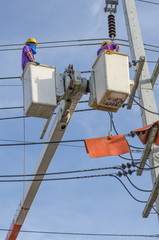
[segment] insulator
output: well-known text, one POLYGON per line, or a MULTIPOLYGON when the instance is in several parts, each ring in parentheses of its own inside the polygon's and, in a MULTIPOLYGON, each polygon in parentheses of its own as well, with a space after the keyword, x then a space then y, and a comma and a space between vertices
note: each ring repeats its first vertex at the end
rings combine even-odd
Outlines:
POLYGON ((111 13, 108 17, 108 23, 109 37, 111 38, 114 37, 112 38, 116 37, 116 33, 115 20, 115 16, 112 14, 111 13))
POLYGON ((129 163, 127 163, 127 168, 131 168, 132 165, 129 163))
POLYGON ((121 174, 123 173, 119 171, 117 174, 119 177, 122 177, 123 174, 121 174))
POLYGON ((123 164, 121 165, 122 169, 125 169, 127 167, 125 166, 127 165, 123 164))
POLYGON ((129 169, 128 172, 128 174, 132 175, 133 171, 132 173, 132 170, 129 169))
POLYGON ((136 167, 137 164, 133 161, 132 161, 131 165, 134 167, 136 167))

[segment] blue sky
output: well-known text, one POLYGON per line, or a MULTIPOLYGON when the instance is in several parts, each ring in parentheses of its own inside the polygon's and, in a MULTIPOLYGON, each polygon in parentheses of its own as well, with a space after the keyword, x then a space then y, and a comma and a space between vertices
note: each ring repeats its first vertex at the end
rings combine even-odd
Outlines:
MULTIPOLYGON (((142 214, 145 204, 137 202, 129 195, 119 181, 113 178, 103 177, 80 180, 46 182, 42 183, 29 212, 22 229, 29 230, 63 232, 100 233, 129 234, 153 234, 158 233, 158 222, 156 214, 150 214, 149 218, 143 219, 142 214)), ((38 0, 30 1, 16 0, 12 1, 6 0, 1 0, 0 5, 0 28, 1 34, 0 45, 9 44, 23 44, 28 38, 33 37, 39 42, 104 38, 108 38, 107 21, 108 14, 104 14, 105 0, 66 0, 38 0)), ((91 70, 96 57, 97 51, 102 41, 96 41, 99 45, 61 48, 37 49, 36 61, 46 65, 55 66, 57 71, 62 73, 69 64, 73 64, 75 69, 81 71, 91 70)), ((128 163, 118 157, 108 157, 92 159, 87 154, 83 143, 79 143, 74 146, 60 146, 57 151, 49 167, 48 172, 55 172, 108 167, 128 163)), ((107 135, 110 128, 109 116, 107 112, 91 111, 90 112, 74 113, 63 139, 68 140, 102 137, 107 135)), ((0 183, 0 229, 8 229, 13 219, 14 214, 23 195, 23 183, 0 183)), ((158 18, 159 6, 142 2, 136 1, 136 5, 144 43, 159 46, 159 23, 158 18)), ((0 175, 13 174, 23 174, 24 164, 24 146, 15 147, 1 147, 0 156, 0 175)), ((0 107, 23 106, 23 92, 20 79, 0 81, 0 107), (1 86, 6 84, 19 86, 1 86)), ((116 128, 120 134, 125 134, 142 126, 139 107, 135 105, 131 110, 123 108, 113 115, 116 128)), ((0 51, 0 78, 7 77, 21 76, 21 49, 12 51, 0 51)), ((16 119, 14 120, 1 120, 0 131, 0 143, 6 143, 6 140, 24 141, 24 119, 16 119)), ((25 127, 26 141, 41 141, 39 136, 46 120, 35 118, 25 118, 25 127)), ((25 159, 25 173, 32 173, 42 147, 41 145, 26 146, 25 159)), ((69 236, 20 233, 17 240, 28 240, 73 239, 92 239, 92 237, 69 236)), ((127 36, 121 0, 119 0, 116 16, 116 38, 127 40, 127 36)), ((134 184, 143 189, 152 189, 151 172, 144 172, 141 178, 134 174, 130 177, 134 184)), ((149 193, 141 192, 133 188, 126 178, 122 177, 122 181, 136 198, 145 201, 149 198, 149 193)), ((0 118, 23 116, 23 109, 0 110, 0 118)), ((158 52, 146 51, 147 61, 158 61, 158 52)), ((128 142, 133 145, 143 147, 135 136, 134 140, 129 137, 128 142)), ((88 109, 88 103, 78 104, 77 109, 88 109)), ((121 46, 121 52, 130 54, 128 47, 121 46)), ((155 85, 155 96, 158 103, 158 85, 155 85)), ((156 63, 149 63, 150 75, 156 63)), ((121 240, 125 237, 112 237, 103 239, 121 240)), ((6 232, 1 231, 0 240, 5 239, 6 232)), ((115 172, 111 170, 103 172, 96 172, 96 174, 115 172)), ((131 68, 129 77, 133 79, 134 74, 131 68)), ((140 158, 141 154, 134 153, 134 158, 140 158)), ((82 98, 88 101, 89 94, 82 98)), ((82 76, 89 78, 90 73, 82 76)), ((135 240, 137 238, 133 237, 129 239, 135 240)), ((0 50, 5 48, 0 46, 0 50)))

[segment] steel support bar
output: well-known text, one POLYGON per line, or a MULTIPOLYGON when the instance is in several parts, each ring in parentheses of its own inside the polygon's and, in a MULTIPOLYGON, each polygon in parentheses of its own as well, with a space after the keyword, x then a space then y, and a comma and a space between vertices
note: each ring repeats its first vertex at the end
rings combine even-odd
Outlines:
POLYGON ((152 145, 154 142, 158 129, 158 125, 157 124, 153 126, 150 131, 147 142, 145 148, 141 157, 140 164, 136 174, 139 176, 141 176, 143 171, 143 169, 147 160, 147 159, 149 156, 151 149, 152 145))
POLYGON ((159 73, 159 57, 155 67, 151 77, 151 80, 150 80, 153 88, 155 84, 159 73))
POLYGON ((145 61, 145 56, 141 56, 139 60, 139 64, 138 62, 136 73, 134 79, 134 85, 131 91, 131 94, 128 101, 127 109, 131 109, 132 107, 133 102, 135 95, 137 89, 139 84, 139 79, 140 79, 143 68, 145 61))
POLYGON ((142 214, 143 218, 147 218, 148 217, 150 212, 152 208, 154 203, 156 200, 158 196, 159 190, 159 176, 158 176, 155 183, 154 184, 152 191, 147 202, 142 214))

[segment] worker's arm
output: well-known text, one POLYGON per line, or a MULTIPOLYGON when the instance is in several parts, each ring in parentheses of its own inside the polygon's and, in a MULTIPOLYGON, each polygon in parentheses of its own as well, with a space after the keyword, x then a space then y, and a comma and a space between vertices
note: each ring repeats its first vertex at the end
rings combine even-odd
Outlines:
POLYGON ((116 52, 119 52, 120 51, 120 47, 121 46, 117 45, 116 50, 116 52))
POLYGON ((35 61, 31 53, 29 52, 26 53, 26 54, 31 62, 34 62, 35 61))

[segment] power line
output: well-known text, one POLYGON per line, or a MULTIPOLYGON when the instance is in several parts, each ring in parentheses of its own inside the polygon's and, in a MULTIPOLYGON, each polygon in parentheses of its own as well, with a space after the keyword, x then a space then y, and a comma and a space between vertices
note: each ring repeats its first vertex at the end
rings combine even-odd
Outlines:
MULTIPOLYGON (((121 167, 123 166, 114 166, 110 167, 99 168, 91 169, 87 169, 77 170, 61 172, 48 173, 34 174, 25 174, 25 177, 29 177, 44 176, 57 175, 70 174, 81 173, 95 171, 100 171, 116 169, 117 170, 122 170, 124 172, 123 168, 121 167)), ((13 175, 0 175, 0 178, 15 178, 24 177, 24 173, 23 175, 17 174, 19 175, 15 174, 11 174, 13 175)), ((137 190, 145 192, 151 192, 151 190, 146 190, 139 188, 133 184, 129 177, 126 175, 125 175, 130 183, 134 186, 137 190)))
MULTIPOLYGON (((113 118, 112 121, 112 125, 114 130, 117 136, 118 135, 119 135, 118 131, 117 131, 113 118)), ((144 148, 134 146, 129 144, 130 147, 133 148, 140 150, 143 150, 144 148)), ((108 112, 108 113, 110 117, 110 112, 108 112)), ((130 159, 129 159, 125 158, 127 160, 132 160, 130 159)), ((119 156, 121 157, 120 154, 119 156)), ((124 157, 122 157, 123 158, 124 160, 124 157)))
POLYGON ((22 87, 22 85, 0 85, 0 87, 22 87))
MULTIPOLYGON (((50 46, 36 47, 39 49, 43 49, 58 48, 73 47, 77 47, 88 46, 92 46, 99 45, 102 43, 97 42, 99 43, 89 43, 85 44, 87 43, 75 44, 71 44, 63 45, 55 46, 57 45, 50 46)), ((20 48, 8 48, 3 49, 0 49, 0 51, 14 51, 23 50, 20 48)), ((158 50, 154 50, 147 48, 145 48, 145 50, 150 51, 156 52, 157 53, 159 52, 158 50)), ((129 45, 125 44, 119 44, 122 46, 129 47, 129 45)))
POLYGON ((14 230, 6 229, 2 228, 1 230, 0 228, 0 231, 9 232, 7 231, 17 232, 17 231, 21 233, 26 233, 41 234, 45 234, 49 235, 47 234, 54 235, 65 235, 82 236, 88 236, 97 237, 95 236, 102 237, 141 237, 141 238, 145 237, 148 238, 146 237, 155 238, 159 238, 159 234, 122 234, 106 233, 87 233, 71 232, 60 232, 54 231, 56 232, 51 231, 47 231, 31 230, 14 230))
POLYGON ((78 140, 66 140, 60 141, 46 142, 27 142, 23 143, 25 142, 21 143, 9 144, 0 144, 0 147, 14 146, 18 146, 31 145, 46 144, 55 144, 64 143, 68 143, 72 142, 70 143, 75 142, 84 142, 84 139, 80 139, 78 140))
MULTIPOLYGON (((1 107, 0 110, 8 110, 13 109, 24 108, 24 106, 17 106, 15 107, 1 107)), ((88 103, 88 100, 84 100, 86 101, 79 101, 78 104, 87 103, 88 103)))
POLYGON ((14 76, 16 77, 11 76, 13 77, 1 77, 0 80, 4 80, 15 79, 20 79, 22 77, 17 76, 19 77, 14 76))
MULTIPOLYGON (((106 170, 119 169, 117 170, 121 169, 121 167, 115 166, 111 167, 107 167, 101 168, 89 169, 75 170, 71 171, 59 172, 50 173, 32 174, 25 174, 25 177, 45 176, 56 175, 71 174, 77 173, 81 173, 95 171, 102 171, 106 170)), ((22 175, 18 174, 19 175, 15 174, 11 174, 13 175, 0 175, 0 178, 12 178, 10 177, 15 178, 24 177, 24 175, 20 174, 22 175)))
POLYGON ((37 181, 44 182, 52 181, 71 180, 75 180, 91 178, 104 177, 113 177, 117 179, 123 186, 131 197, 136 201, 142 203, 147 203, 147 201, 143 201, 138 199, 133 196, 131 192, 130 192, 126 186, 122 181, 122 180, 118 178, 115 174, 115 173, 111 174, 107 174, 93 175, 80 176, 72 177, 55 178, 43 179, 44 178, 40 179, 20 179, 16 180, 18 179, 6 180, 0 180, 0 183, 10 183, 25 182, 23 181, 28 182, 39 182, 37 181))
POLYGON ((153 192, 150 190, 145 190, 138 187, 133 183, 127 175, 126 176, 128 180, 134 188, 135 188, 140 191, 145 192, 153 192))
POLYGON ((154 2, 145 0, 135 0, 138 1, 151 4, 159 5, 159 3, 154 2))
MULTIPOLYGON (((148 112, 156 115, 159 115, 159 113, 151 111, 148 109, 147 109, 144 107, 134 99, 133 99, 137 105, 138 105, 143 109, 148 112)), ((130 94, 130 96, 131 96, 131 95, 130 94)))
MULTIPOLYGON (((80 42, 99 41, 108 40, 112 40, 109 38, 97 38, 93 39, 82 39, 66 40, 62 40, 52 41, 38 42, 38 45, 51 44, 67 43, 80 42)), ((20 46, 24 46, 24 43, 17 43, 15 44, 1 44, 0 47, 5 47, 20 46)), ((118 41, 125 42, 129 43, 129 41, 124 39, 120 39, 116 38, 115 41, 118 41)), ((154 48, 159 48, 159 46, 145 43, 144 45, 147 46, 156 47, 154 48)))
MULTIPOLYGON (((10 117, 0 118, 0 120, 3 120, 1 121, 6 120, 12 120, 22 118, 29 118, 32 116, 28 116, 24 115, 22 116, 10 117)), ((74 112, 76 113, 90 111, 96 111, 96 109, 89 108, 91 109, 83 109, 75 110, 74 112)), ((12 108, 7 108, 10 109, 14 109, 12 108)), ((56 113, 53 113, 54 116, 56 113)), ((21 108, 20 106, 19 108, 21 108)))
POLYGON ((0 110, 5 110, 18 109, 23 109, 25 107, 23 106, 18 106, 16 107, 4 107, 0 108, 0 110))

